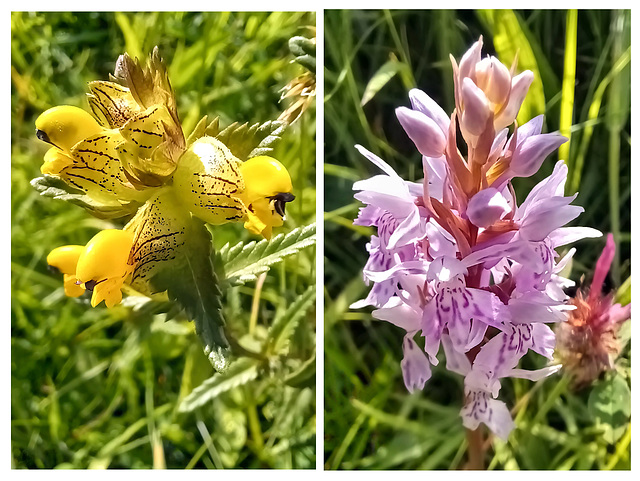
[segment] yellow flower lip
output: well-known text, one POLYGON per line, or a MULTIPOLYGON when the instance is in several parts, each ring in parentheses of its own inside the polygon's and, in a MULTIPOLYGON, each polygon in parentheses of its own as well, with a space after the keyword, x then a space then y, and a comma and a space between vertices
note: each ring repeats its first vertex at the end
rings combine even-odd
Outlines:
POLYGON ((36 134, 37 138, 58 148, 66 153, 70 152, 73 146, 82 140, 102 132, 103 128, 98 123, 92 115, 82 109, 74 106, 63 105, 50 108, 41 114, 36 120, 36 134))
POLYGON ((128 270, 127 264, 130 252, 133 242, 133 235, 129 232, 116 229, 107 229, 100 232, 90 240, 78 261, 76 274, 79 280, 85 283, 92 281, 99 282, 112 278, 122 278, 128 270))

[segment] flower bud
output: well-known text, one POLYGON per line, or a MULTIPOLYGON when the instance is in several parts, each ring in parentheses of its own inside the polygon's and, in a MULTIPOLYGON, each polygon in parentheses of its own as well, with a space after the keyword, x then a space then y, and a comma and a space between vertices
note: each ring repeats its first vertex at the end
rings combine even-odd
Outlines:
POLYGON ((527 70, 514 77, 511 81, 511 87, 508 102, 504 109, 498 114, 494 120, 494 127, 497 131, 512 124, 516 117, 532 82, 534 78, 533 72, 527 70))
MULTIPOLYGON (((461 122, 461 129, 465 137, 468 141, 482 134, 485 129, 487 121, 491 112, 490 105, 483 91, 475 85, 470 78, 465 78, 462 83, 462 90, 463 110, 461 122)), ((476 143, 472 141, 472 144, 476 143)))
POLYGON ((409 98, 413 109, 422 113, 436 122, 446 136, 449 130, 450 118, 442 108, 422 90, 416 89, 409 90, 409 98))
POLYGON ((476 84, 485 94, 489 101, 499 107, 509 98, 511 83, 511 75, 507 67, 492 56, 481 60, 476 66, 476 84))
POLYGON ((440 157, 444 152, 446 145, 446 138, 442 130, 434 120, 423 113, 419 111, 409 109, 405 107, 400 107, 396 109, 397 117, 403 128, 413 142, 420 153, 429 157, 440 157))
POLYGON ((523 140, 518 139, 518 144, 513 155, 510 166, 511 171, 518 177, 529 177, 538 171, 544 159, 569 139, 559 134, 553 133, 549 134, 544 134, 534 135, 527 137, 523 140))
POLYGON ((481 52, 483 44, 482 36, 465 52, 465 53, 461 59, 459 67, 459 77, 461 80, 468 76, 473 80, 475 80, 476 65, 481 59, 481 52))
POLYGON ((477 192, 470 200, 467 206, 466 215, 471 222, 478 227, 485 228, 489 227, 497 221, 503 218, 511 209, 507 200, 497 189, 490 187, 477 192))

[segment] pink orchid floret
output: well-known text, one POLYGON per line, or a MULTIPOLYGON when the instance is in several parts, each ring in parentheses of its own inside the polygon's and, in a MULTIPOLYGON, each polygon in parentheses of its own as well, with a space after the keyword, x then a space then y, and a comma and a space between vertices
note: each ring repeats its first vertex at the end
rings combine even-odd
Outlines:
POLYGON ((534 75, 527 71, 515 76, 515 65, 509 69, 493 57, 481 58, 482 38, 465 53, 459 65, 452 59, 456 100, 454 112, 450 116, 424 92, 416 89, 409 91, 410 106, 395 110, 400 123, 422 157, 423 180, 419 183, 405 181, 381 159, 359 145, 358 149, 382 173, 354 184, 355 198, 366 204, 354 223, 377 228, 367 247, 370 256, 363 273, 366 284, 374 284, 367 298, 353 304, 351 308, 374 306, 372 317, 392 323, 404 330, 402 369, 404 383, 410 392, 425 388, 441 353, 446 359, 446 369, 464 376, 465 396, 461 414, 464 427, 475 430, 482 422, 498 436, 506 440, 514 426, 507 405, 498 399, 502 378, 517 377, 536 381, 556 372, 560 366, 553 362, 555 336, 550 324, 566 321, 573 307, 563 289, 573 284, 559 274, 574 254, 574 248, 561 258, 555 249, 580 239, 602 235, 592 228, 564 227, 585 209, 572 204, 576 197, 563 195, 568 170, 562 161, 557 163, 551 175, 537 184, 519 206, 511 180, 515 177, 529 177, 537 171, 546 157, 567 140, 556 133, 542 133, 542 115, 520 126, 514 122, 534 75), (552 363, 543 369, 528 371, 516 367, 529 351, 546 358, 552 363), (467 146, 467 158, 458 150, 458 128, 467 146))

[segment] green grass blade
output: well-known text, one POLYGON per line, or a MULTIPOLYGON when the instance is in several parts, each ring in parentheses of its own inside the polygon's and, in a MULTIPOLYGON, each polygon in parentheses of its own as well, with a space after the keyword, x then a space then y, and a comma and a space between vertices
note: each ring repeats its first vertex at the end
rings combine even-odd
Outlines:
POLYGON ((611 82, 628 66, 631 59, 630 46, 623 54, 618 57, 610 72, 605 76, 596 89, 593 99, 589 108, 587 120, 583 132, 578 153, 575 158, 572 168, 569 173, 569 193, 574 193, 578 191, 584 166, 584 162, 592 135, 595 126, 600 122, 599 115, 604 96, 611 82))
POLYGON ((395 75, 399 73, 404 66, 404 64, 400 63, 393 55, 392 58, 380 67, 369 81, 365 89, 361 102, 361 106, 363 106, 369 102, 395 75))
POLYGON ((559 148, 559 158, 568 162, 570 158, 571 128, 573 121, 573 116, 575 85, 576 67, 577 35, 577 25, 578 15, 577 10, 568 10, 566 20, 564 70, 562 86, 562 94, 560 118, 560 133, 570 139, 559 148))
MULTIPOLYGON (((607 130, 609 131, 609 212, 612 232, 616 243, 616 250, 611 269, 612 278, 616 285, 620 285, 620 188, 619 184, 620 178, 620 148, 621 132, 628 117, 630 106, 630 67, 625 67, 621 74, 613 79, 608 98, 609 102, 606 119, 607 130)), ((630 49, 630 11, 614 11, 612 22, 612 28, 614 37, 612 55, 614 62, 625 49, 630 49)))

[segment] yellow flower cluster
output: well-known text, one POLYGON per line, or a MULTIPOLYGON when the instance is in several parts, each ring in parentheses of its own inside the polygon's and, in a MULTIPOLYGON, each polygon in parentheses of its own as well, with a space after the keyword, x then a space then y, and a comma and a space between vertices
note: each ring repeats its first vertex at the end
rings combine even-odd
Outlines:
POLYGON ((125 54, 118 59, 115 78, 121 83, 101 81, 89 83, 89 101, 93 115, 77 107, 60 106, 49 109, 36 119, 36 136, 52 146, 45 155, 42 174, 60 178, 72 188, 82 191, 97 204, 106 207, 133 206, 139 213, 123 230, 111 229, 100 232, 85 246, 66 246, 55 249, 47 258, 48 263, 64 274, 65 293, 73 298, 92 290, 92 307, 104 300, 108 308, 122 301, 122 286, 131 282, 136 272, 149 270, 150 258, 155 264, 172 258, 164 252, 181 244, 175 240, 184 237, 184 219, 192 215, 211 224, 243 221, 249 231, 269 239, 273 228, 283 224, 286 203, 293 200, 291 179, 286 168, 275 159, 265 156, 254 157, 244 161, 235 157, 228 147, 216 138, 204 136, 187 145, 178 116, 175 99, 164 64, 155 48, 146 69, 125 54), (173 245, 156 241, 160 232, 162 240, 173 239, 173 245), (162 256, 148 250, 163 250, 162 256))

